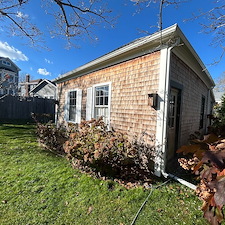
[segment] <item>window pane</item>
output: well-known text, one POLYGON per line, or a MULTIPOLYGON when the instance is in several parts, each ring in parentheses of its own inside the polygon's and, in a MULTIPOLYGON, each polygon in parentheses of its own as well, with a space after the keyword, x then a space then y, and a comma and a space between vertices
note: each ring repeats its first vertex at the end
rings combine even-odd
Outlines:
POLYGON ((104 86, 100 87, 96 87, 95 90, 95 105, 102 105, 100 106, 108 105, 108 93, 109 87, 107 86, 104 86))
POLYGON ((105 95, 108 96, 109 88, 108 86, 105 86, 105 95))
POLYGON ((99 105, 99 97, 96 97, 96 105, 99 105))
POLYGON ((175 95, 172 95, 171 93, 169 104, 169 123, 168 121, 169 125, 169 128, 173 128, 175 124, 175 107, 176 99, 175 95))
POLYGON ((70 106, 69 111, 69 120, 74 121, 75 121, 76 107, 77 106, 70 106))
POLYGON ((105 105, 108 105, 108 97, 109 96, 105 97, 105 105))
POLYGON ((76 91, 72 91, 70 92, 69 93, 69 120, 71 121, 75 121, 76 115, 76 91))
POLYGON ((100 97, 100 104, 98 105, 103 105, 103 97, 100 97))
POLYGON ((105 123, 108 123, 108 113, 109 97, 109 86, 107 85, 99 87, 97 87, 95 89, 95 106, 94 113, 95 118, 98 118, 102 116, 105 123))

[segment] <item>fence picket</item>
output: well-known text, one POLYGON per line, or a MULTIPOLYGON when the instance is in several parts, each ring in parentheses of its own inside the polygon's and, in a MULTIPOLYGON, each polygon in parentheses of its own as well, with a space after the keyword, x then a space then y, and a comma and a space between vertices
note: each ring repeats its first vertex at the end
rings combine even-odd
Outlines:
POLYGON ((8 95, 1 98, 0 99, 0 119, 20 119, 29 120, 33 117, 31 117, 31 113, 40 114, 38 115, 45 114, 49 114, 51 120, 54 120, 55 116, 55 100, 51 99, 34 97, 26 97, 12 96, 8 95))

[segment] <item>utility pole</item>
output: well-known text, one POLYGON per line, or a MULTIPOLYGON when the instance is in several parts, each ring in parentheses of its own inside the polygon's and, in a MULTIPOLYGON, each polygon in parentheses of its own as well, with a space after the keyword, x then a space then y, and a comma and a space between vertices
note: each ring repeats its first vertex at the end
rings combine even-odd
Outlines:
POLYGON ((159 15, 159 23, 158 24, 159 32, 161 32, 160 43, 161 46, 162 44, 162 36, 163 22, 163 17, 162 19, 163 15, 163 5, 165 0, 160 0, 160 4, 159 15))
POLYGON ((163 12, 163 5, 165 0, 161 0, 160 2, 159 17, 159 22, 158 27, 160 32, 163 28, 163 23, 162 18, 163 14, 162 10, 163 12))

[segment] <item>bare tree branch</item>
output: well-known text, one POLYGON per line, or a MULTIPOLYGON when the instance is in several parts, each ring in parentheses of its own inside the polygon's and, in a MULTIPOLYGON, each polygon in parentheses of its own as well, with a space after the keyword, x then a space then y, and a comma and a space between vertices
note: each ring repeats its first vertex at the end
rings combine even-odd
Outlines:
MULTIPOLYGON (((111 12, 106 6, 103 6, 103 0, 86 0, 76 1, 76 5, 73 0, 42 0, 43 4, 43 11, 55 18, 54 26, 51 26, 52 29, 49 29, 50 34, 66 39, 70 44, 77 37, 85 36, 89 37, 93 37, 92 33, 92 28, 97 25, 102 24, 111 26, 113 23, 113 19, 108 18, 111 12)), ((4 29, 7 24, 9 28, 5 30, 11 30, 12 35, 16 35, 28 38, 33 46, 42 40, 43 34, 37 26, 33 22, 32 24, 32 20, 28 15, 24 13, 26 4, 31 0, 11 0, 13 1, 0 0, 0 19, 3 23, 0 24, 4 29)))
POLYGON ((211 42, 211 45, 215 47, 221 47, 221 53, 219 57, 212 62, 209 66, 211 66, 217 64, 221 61, 224 56, 225 52, 225 24, 225 6, 224 1, 218 0, 214 2, 215 6, 211 10, 207 11, 204 12, 200 11, 196 14, 193 13, 193 14, 192 18, 186 19, 183 21, 190 21, 200 19, 205 19, 205 23, 201 22, 200 24, 202 28, 201 32, 206 34, 208 35, 212 34, 213 38, 211 42))
POLYGON ((39 42, 41 42, 41 38, 39 37, 43 34, 41 32, 34 24, 30 23, 30 19, 28 15, 23 13, 23 6, 28 3, 29 0, 16 1, 16 0, 12 1, 8 1, 2 0, 0 2, 1 9, 0 7, 0 20, 4 22, 1 25, 5 31, 10 33, 10 35, 15 36, 27 37, 31 44, 31 45, 35 45, 39 42))

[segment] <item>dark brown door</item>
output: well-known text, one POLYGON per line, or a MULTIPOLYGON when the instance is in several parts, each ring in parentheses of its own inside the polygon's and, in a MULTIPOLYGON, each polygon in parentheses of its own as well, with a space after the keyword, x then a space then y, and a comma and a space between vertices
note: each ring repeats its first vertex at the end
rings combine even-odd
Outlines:
POLYGON ((178 116, 177 117, 178 110, 178 98, 179 90, 174 88, 171 88, 169 100, 169 104, 168 121, 168 134, 167 157, 167 161, 170 161, 174 157, 177 145, 176 143, 177 139, 177 130, 178 116))

